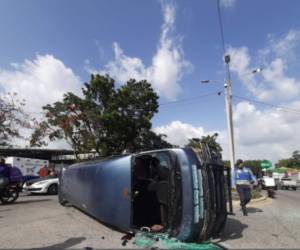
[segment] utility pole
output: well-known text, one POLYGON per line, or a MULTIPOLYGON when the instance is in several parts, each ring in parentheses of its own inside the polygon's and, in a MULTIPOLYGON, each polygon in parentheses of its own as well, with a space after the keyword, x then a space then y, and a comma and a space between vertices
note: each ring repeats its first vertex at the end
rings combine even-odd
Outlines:
POLYGON ((235 159, 234 138, 233 123, 232 112, 232 84, 230 74, 229 64, 230 62, 230 55, 225 55, 224 59, 226 64, 226 78, 224 86, 225 92, 225 98, 226 112, 227 120, 228 132, 229 152, 230 157, 231 177, 232 187, 235 187, 234 179, 235 171, 235 166, 234 168, 235 163, 235 159))
MULTIPOLYGON (((228 131, 229 155, 231 171, 231 187, 235 187, 234 179, 235 165, 235 157, 234 136, 233 120, 232 116, 233 112, 232 111, 232 85, 230 73, 230 69, 229 65, 231 60, 230 55, 225 55, 224 59, 226 66, 226 77, 225 82, 220 80, 201 80, 201 83, 205 84, 213 82, 220 82, 224 83, 225 101, 226 110, 227 122, 228 131)), ((246 75, 254 74, 259 73, 264 69, 262 68, 257 68, 245 74, 246 75)))

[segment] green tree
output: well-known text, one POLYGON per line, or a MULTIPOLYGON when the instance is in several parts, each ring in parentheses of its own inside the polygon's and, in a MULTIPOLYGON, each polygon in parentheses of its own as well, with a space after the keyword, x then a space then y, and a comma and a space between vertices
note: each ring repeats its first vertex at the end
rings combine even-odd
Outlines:
POLYGON ((201 144, 205 144, 207 145, 213 150, 217 153, 220 158, 222 157, 222 148, 218 142, 216 141, 218 136, 218 133, 214 133, 213 135, 202 136, 201 138, 195 138, 189 139, 189 141, 186 147, 190 147, 198 149, 201 149, 201 144))
POLYGON ((262 172, 261 163, 263 160, 245 160, 244 162, 245 166, 249 167, 255 176, 260 177, 262 176, 262 172))
POLYGON ((134 144, 139 146, 138 147, 136 151, 145 151, 155 149, 171 148, 176 147, 165 140, 166 136, 167 135, 161 134, 156 134, 155 132, 147 130, 144 130, 135 140, 134 144))
POLYGON ((277 164, 278 167, 289 167, 290 165, 290 163, 291 159, 280 159, 277 164))
POLYGON ((39 123, 32 136, 31 141, 31 145, 41 146, 46 144, 45 137, 51 140, 64 139, 72 146, 76 153, 88 152, 94 149, 101 156, 106 156, 114 154, 118 154, 124 151, 129 152, 139 151, 144 148, 149 149, 158 145, 163 146, 170 146, 164 139, 162 135, 157 135, 151 131, 151 119, 158 110, 158 96, 147 81, 136 81, 132 78, 125 84, 119 88, 115 87, 114 80, 107 75, 92 75, 90 82, 84 84, 83 93, 83 97, 79 97, 72 93, 66 93, 62 101, 47 105, 43 108, 46 112, 47 119, 39 123))
POLYGON ((299 150, 295 150, 290 158, 284 159, 280 159, 276 165, 279 167, 293 168, 297 168, 300 169, 300 154, 299 150))
POLYGON ((11 146, 13 138, 24 138, 20 133, 20 128, 30 128, 30 121, 29 116, 23 109, 25 105, 25 100, 19 100, 16 93, 9 93, 4 96, 0 97, 0 146, 4 147, 7 146, 11 146))
POLYGON ((295 150, 292 154, 291 161, 291 166, 295 168, 300 168, 300 154, 299 150, 295 150))

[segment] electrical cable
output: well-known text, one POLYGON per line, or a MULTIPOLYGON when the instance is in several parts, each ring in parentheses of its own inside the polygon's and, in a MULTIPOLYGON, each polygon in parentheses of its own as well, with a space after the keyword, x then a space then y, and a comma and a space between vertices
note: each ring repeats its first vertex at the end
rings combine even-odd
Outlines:
POLYGON ((221 13, 220 4, 220 0, 217 0, 217 5, 218 19, 219 27, 221 36, 221 40, 223 49, 224 56, 225 54, 225 43, 224 34, 223 25, 221 13))
POLYGON ((234 95, 232 96, 235 98, 236 98, 244 100, 255 103, 263 105, 272 107, 279 108, 286 111, 295 113, 300 114, 300 110, 290 109, 292 108, 283 107, 279 105, 268 103, 260 101, 258 101, 248 98, 240 96, 234 95))
POLYGON ((203 98, 208 97, 214 95, 222 95, 220 94, 224 91, 217 91, 213 92, 197 96, 189 98, 182 99, 175 101, 167 102, 159 104, 161 106, 169 105, 173 104, 177 104, 182 103, 189 102, 203 98))

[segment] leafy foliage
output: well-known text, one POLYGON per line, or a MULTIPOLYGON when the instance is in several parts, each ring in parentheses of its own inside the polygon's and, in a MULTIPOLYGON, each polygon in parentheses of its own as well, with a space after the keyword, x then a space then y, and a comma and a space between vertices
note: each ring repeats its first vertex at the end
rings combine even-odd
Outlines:
POLYGON ((16 93, 9 93, 4 96, 0 98, 0 146, 11 146, 11 142, 13 138, 22 138, 22 135, 20 133, 20 128, 29 128, 30 126, 29 118, 28 113, 24 112, 23 108, 25 104, 25 100, 19 100, 16 93))
POLYGON ((132 78, 124 85, 116 89, 114 80, 107 75, 92 75, 89 83, 85 83, 82 92, 84 97, 79 97, 72 93, 66 93, 62 101, 47 105, 43 108, 46 112, 46 116, 47 120, 40 122, 32 136, 31 141, 31 146, 41 146, 46 144, 44 139, 47 138, 51 140, 64 139, 72 146, 76 153, 82 153, 94 150, 101 156, 106 156, 123 152, 131 152, 161 147, 170 147, 171 145, 164 141, 162 135, 157 135, 151 131, 151 119, 158 110, 158 96, 147 81, 136 81, 132 78))
POLYGON ((253 173, 256 177, 261 177, 262 175, 262 169, 261 164, 263 160, 245 160, 244 162, 245 166, 249 167, 253 173))
POLYGON ((189 139, 189 141, 186 147, 190 147, 198 149, 202 148, 201 147, 201 143, 206 144, 213 150, 217 153, 220 158, 222 157, 222 148, 218 142, 216 140, 218 136, 217 132, 212 135, 203 136, 200 138, 195 138, 189 139))
POLYGON ((295 150, 290 158, 284 159, 279 160, 277 164, 275 164, 279 167, 294 168, 300 169, 300 154, 299 150, 295 150))
POLYGON ((176 147, 166 141, 165 140, 166 135, 161 134, 157 134, 152 131, 146 130, 147 131, 142 131, 142 132, 135 140, 135 145, 138 145, 139 148, 138 151, 145 151, 155 149, 171 148, 176 147))

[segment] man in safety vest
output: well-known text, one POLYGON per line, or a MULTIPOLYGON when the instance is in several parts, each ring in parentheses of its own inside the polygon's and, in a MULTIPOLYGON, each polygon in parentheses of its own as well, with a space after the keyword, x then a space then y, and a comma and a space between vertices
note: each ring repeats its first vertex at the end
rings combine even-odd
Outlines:
POLYGON ((235 172, 235 182, 237 191, 239 195, 241 208, 244 216, 248 215, 246 207, 246 204, 250 202, 251 198, 251 184, 253 184, 257 181, 255 177, 250 169, 250 168, 244 166, 244 164, 243 160, 239 159, 237 162, 235 172))

